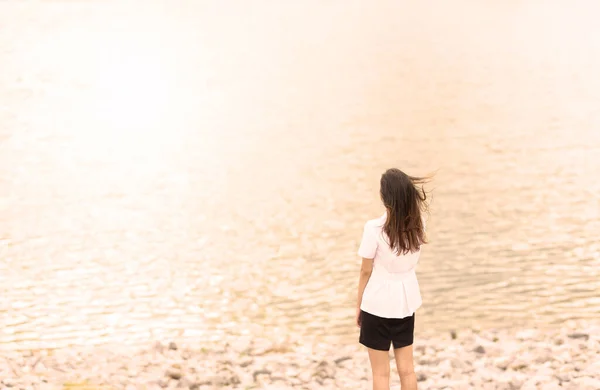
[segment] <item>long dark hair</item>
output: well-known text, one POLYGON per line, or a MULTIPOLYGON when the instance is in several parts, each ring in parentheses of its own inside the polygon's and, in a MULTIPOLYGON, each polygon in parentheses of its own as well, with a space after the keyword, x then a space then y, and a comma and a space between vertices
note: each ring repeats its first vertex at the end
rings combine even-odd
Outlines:
POLYGON ((381 199, 387 211, 387 218, 383 229, 389 239, 389 246, 400 254, 405 254, 419 250, 422 244, 426 243, 425 231, 421 213, 426 211, 427 206, 426 202, 427 196, 423 186, 431 178, 427 177, 411 177, 398 169, 394 168, 388 170, 381 176, 380 187, 381 199))

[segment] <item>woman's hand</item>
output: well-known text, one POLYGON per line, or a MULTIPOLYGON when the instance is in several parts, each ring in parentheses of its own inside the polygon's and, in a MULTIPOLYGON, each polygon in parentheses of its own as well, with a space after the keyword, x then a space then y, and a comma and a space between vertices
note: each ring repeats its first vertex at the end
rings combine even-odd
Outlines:
POLYGON ((364 291, 372 273, 373 269, 373 264, 374 260, 372 259, 363 258, 361 268, 358 286, 358 291, 356 311, 356 323, 359 328, 361 327, 361 314, 360 308, 364 291))

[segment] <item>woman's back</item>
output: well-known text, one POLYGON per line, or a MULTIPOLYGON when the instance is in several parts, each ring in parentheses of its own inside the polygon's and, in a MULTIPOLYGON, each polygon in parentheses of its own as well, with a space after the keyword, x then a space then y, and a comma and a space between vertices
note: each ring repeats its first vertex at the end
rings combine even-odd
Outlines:
POLYGON ((369 255, 373 255, 374 263, 374 268, 383 267, 388 273, 403 273, 414 270, 419 260, 421 251, 420 248, 414 251, 406 253, 398 253, 398 251, 391 248, 389 244, 390 240, 384 231, 384 227, 387 217, 387 213, 378 218, 370 220, 366 223, 363 240, 361 246, 365 247, 358 253, 362 257, 369 258, 369 255), (374 252, 371 248, 376 247, 374 252), (362 256, 362 254, 368 255, 362 256))

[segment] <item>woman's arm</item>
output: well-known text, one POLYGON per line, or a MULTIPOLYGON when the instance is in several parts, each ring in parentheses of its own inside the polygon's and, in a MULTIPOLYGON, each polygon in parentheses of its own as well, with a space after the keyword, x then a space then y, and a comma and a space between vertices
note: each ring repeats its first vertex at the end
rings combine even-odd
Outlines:
POLYGON ((372 273, 373 267, 373 259, 363 258, 360 272, 358 288, 358 295, 356 311, 356 320, 359 327, 361 326, 360 321, 360 308, 364 291, 372 273))

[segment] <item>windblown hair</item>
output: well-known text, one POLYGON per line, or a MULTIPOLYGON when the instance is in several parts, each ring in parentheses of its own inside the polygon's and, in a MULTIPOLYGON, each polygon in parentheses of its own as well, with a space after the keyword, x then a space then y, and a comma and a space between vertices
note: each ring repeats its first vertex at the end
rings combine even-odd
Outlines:
POLYGON ((429 177, 411 177, 398 169, 393 168, 388 170, 381 176, 380 187, 381 199, 387 211, 387 218, 383 229, 389 239, 389 246, 399 254, 405 254, 418 251, 422 244, 426 243, 425 229, 422 214, 427 208, 427 195, 422 185, 429 181, 429 177))

